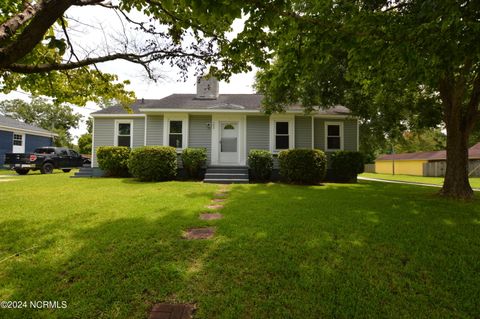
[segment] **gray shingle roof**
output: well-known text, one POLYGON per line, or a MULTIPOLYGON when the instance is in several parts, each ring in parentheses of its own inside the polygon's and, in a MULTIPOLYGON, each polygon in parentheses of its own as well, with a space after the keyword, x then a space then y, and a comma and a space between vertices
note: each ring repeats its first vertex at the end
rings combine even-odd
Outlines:
POLYGON ((19 130, 23 130, 40 133, 43 134, 57 135, 57 134, 47 130, 28 124, 3 115, 0 115, 0 126, 6 127, 11 129, 13 130, 17 129, 19 130))
MULTIPOLYGON (((130 113, 137 114, 141 113, 138 109, 176 109, 180 110, 185 109, 212 110, 223 110, 227 111, 232 110, 240 111, 243 110, 248 111, 257 110, 261 111, 261 102, 264 95, 256 94, 221 94, 216 100, 208 99, 197 99, 195 94, 173 94, 162 99, 146 99, 138 100, 130 106, 130 110, 127 110, 121 106, 114 106, 92 113, 93 114, 126 114, 130 113)), ((329 109, 319 111, 319 114, 338 115, 346 115, 350 114, 350 109, 340 105, 329 109)), ((302 110, 301 105, 293 105, 288 110, 302 110)))

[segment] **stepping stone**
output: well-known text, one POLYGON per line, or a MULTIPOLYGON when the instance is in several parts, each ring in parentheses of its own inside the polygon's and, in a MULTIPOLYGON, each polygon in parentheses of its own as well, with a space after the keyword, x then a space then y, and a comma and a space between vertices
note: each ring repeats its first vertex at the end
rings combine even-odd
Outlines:
POLYGON ((225 199, 215 198, 211 200, 213 201, 211 202, 220 203, 225 202, 225 199))
POLYGON ((203 213, 200 215, 200 219, 205 220, 211 220, 222 219, 223 217, 223 215, 218 213, 203 213))
POLYGON ((188 229, 184 235, 185 239, 208 239, 213 237, 215 233, 215 227, 203 227, 201 228, 194 228, 188 229))
POLYGON ((219 192, 219 193, 214 194, 214 197, 219 198, 224 198, 228 196, 228 194, 223 192, 219 192))
POLYGON ((191 319, 195 308, 192 304, 173 304, 159 303, 154 305, 152 309, 148 318, 151 319, 191 319))
POLYGON ((224 206, 220 204, 210 204, 212 205, 208 205, 207 208, 209 209, 218 210, 223 208, 224 206))

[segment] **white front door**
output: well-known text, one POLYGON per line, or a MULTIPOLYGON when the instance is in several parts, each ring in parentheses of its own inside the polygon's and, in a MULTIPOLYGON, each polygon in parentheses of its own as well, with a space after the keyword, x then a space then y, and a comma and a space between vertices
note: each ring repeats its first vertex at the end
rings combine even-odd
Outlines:
POLYGON ((25 134, 19 133, 14 133, 13 136, 13 143, 12 152, 15 153, 25 153, 25 134))
POLYGON ((228 122, 220 122, 220 129, 219 162, 223 164, 239 164, 239 122, 228 122))

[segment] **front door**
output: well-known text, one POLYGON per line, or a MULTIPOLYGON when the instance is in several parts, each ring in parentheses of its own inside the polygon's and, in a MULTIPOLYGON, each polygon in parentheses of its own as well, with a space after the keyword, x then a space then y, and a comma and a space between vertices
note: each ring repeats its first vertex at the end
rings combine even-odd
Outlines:
POLYGON ((13 143, 12 152, 15 153, 25 153, 25 134, 18 133, 14 133, 13 136, 13 143))
POLYGON ((239 164, 239 155, 238 151, 239 147, 238 142, 238 122, 220 122, 220 144, 219 151, 220 149, 219 158, 219 162, 223 164, 239 164))

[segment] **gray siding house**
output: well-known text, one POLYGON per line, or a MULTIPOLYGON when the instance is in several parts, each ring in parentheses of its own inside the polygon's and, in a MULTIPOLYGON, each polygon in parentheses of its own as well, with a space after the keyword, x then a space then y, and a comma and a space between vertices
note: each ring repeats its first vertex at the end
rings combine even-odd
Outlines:
POLYGON ((213 78, 208 79, 199 78, 197 85, 197 94, 174 94, 158 100, 139 99, 127 110, 120 106, 110 107, 92 114, 93 120, 92 167, 97 168, 96 149, 101 146, 122 146, 135 147, 151 145, 169 145, 177 148, 178 152, 187 147, 204 147, 208 150, 208 166, 246 166, 248 153, 253 149, 268 150, 275 154, 284 149, 303 148, 314 148, 324 150, 327 154, 339 150, 357 151, 359 131, 357 118, 351 116, 347 108, 340 106, 325 110, 319 110, 306 116, 301 106, 292 106, 285 113, 266 116, 261 109, 262 94, 218 94, 218 82, 213 78))
POLYGON ((22 153, 33 152, 34 149, 44 146, 53 146, 53 139, 57 134, 32 125, 30 125, 6 116, 0 115, 0 165, 3 165, 4 159, 6 153, 22 153))

